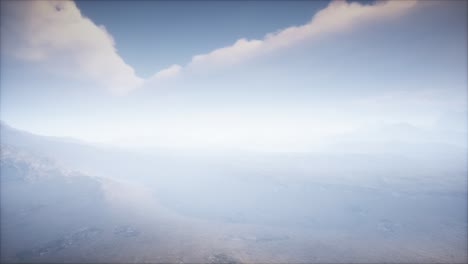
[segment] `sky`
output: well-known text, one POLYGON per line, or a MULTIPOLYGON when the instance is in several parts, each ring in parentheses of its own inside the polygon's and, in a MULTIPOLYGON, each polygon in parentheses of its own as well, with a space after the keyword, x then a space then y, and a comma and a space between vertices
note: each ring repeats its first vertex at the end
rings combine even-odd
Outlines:
POLYGON ((322 142, 326 138, 403 124, 417 129, 435 131, 466 131, 467 87, 467 1, 409 1, 192 1, 1 1, 1 120, 11 126, 44 135, 78 138, 85 141, 124 145, 253 147, 258 149, 295 150, 322 142))

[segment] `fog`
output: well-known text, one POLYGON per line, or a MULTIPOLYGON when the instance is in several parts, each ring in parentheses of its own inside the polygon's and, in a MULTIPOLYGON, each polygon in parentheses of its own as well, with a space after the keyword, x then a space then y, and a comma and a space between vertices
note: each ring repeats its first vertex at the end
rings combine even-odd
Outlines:
POLYGON ((0 133, 0 263, 431 263, 468 263, 468 170, 467 1, 149 1, 1 1, 0 133))
POLYGON ((310 144, 298 151, 276 148, 282 150, 221 146, 200 147, 196 146, 130 147, 88 143, 71 139, 40 136, 13 128, 3 123, 1 128, 2 158, 1 174, 2 186, 2 261, 15 262, 116 262, 269 263, 292 262, 465 262, 467 258, 467 160, 466 127, 458 125, 422 128, 406 123, 367 127, 334 136, 322 137, 320 143, 310 144))

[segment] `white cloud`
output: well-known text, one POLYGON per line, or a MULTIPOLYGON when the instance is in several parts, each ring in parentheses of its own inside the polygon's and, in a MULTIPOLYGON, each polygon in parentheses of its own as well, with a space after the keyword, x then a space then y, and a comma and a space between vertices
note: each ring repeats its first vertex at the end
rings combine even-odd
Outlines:
POLYGON ((149 80, 159 80, 169 78, 175 76, 180 73, 180 72, 182 68, 180 65, 176 64, 174 64, 169 67, 159 71, 150 78, 149 80))
POLYGON ((265 38, 265 42, 269 49, 272 49, 289 45, 302 40, 319 34, 343 31, 349 29, 359 23, 374 20, 384 19, 388 17, 399 15, 415 5, 416 1, 407 0, 409 1, 391 1, 377 2, 371 5, 363 5, 357 2, 335 1, 331 2, 326 8, 314 15, 310 22, 298 27, 290 27, 273 34, 267 34, 265 38))
POLYGON ((8 34, 3 47, 6 51, 23 60, 39 62, 46 66, 53 65, 53 70, 60 70, 73 73, 77 76, 89 78, 116 93, 125 93, 141 85, 144 81, 136 75, 133 68, 125 63, 118 54, 112 37, 103 26, 98 26, 89 19, 82 16, 74 2, 68 1, 2 1, 2 35, 8 34))
MULTIPOLYGON (((124 62, 118 54, 112 37, 103 26, 98 26, 89 19, 82 16, 75 3, 67 1, 3 1, 2 6, 2 34, 8 34, 7 41, 2 43, 19 58, 25 60, 51 63, 70 72, 74 72, 78 76, 85 76, 98 82, 112 91, 119 93, 125 93, 134 89, 146 82, 150 83, 179 75, 185 67, 176 64, 157 72, 147 80, 137 77, 133 68, 124 62)), ((416 1, 407 0, 403 1, 387 1, 379 2, 369 5, 363 5, 355 2, 349 3, 345 1, 333 1, 327 7, 315 14, 309 22, 300 26, 294 26, 268 34, 261 40, 248 40, 244 38, 238 40, 232 45, 214 50, 208 53, 194 56, 185 68, 196 69, 216 68, 220 66, 238 63, 259 55, 290 46, 302 41, 310 39, 321 34, 338 32, 350 29, 360 23, 375 21, 402 14, 415 5, 416 1)))
POLYGON ((274 33, 269 33, 261 40, 255 40, 239 39, 232 45, 214 50, 208 53, 194 56, 187 67, 211 67, 219 65, 237 63, 261 54, 283 48, 324 33, 330 33, 342 31, 349 29, 359 23, 383 19, 401 14, 408 10, 416 4, 416 1, 407 0, 405 1, 389 1, 377 2, 371 5, 364 5, 355 2, 349 3, 346 1, 333 1, 325 8, 314 15, 310 22, 300 26, 292 26, 274 33))
POLYGON ((248 40, 243 38, 236 41, 233 45, 226 47, 217 49, 207 54, 195 55, 189 65, 190 66, 195 66, 204 63, 217 64, 232 63, 236 63, 241 61, 249 57, 250 55, 260 51, 260 50, 264 44, 264 42, 260 40, 248 40))

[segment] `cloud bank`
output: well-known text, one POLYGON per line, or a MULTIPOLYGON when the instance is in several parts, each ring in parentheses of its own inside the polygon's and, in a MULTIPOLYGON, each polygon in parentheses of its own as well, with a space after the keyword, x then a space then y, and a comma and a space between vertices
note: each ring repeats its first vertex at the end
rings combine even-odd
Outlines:
POLYGON ((98 26, 89 19, 83 16, 74 2, 68 1, 2 1, 2 38, 6 42, 2 42, 9 53, 22 60, 39 62, 45 65, 53 65, 54 70, 60 70, 72 72, 75 76, 85 76, 112 91, 118 93, 124 93, 136 88, 144 82, 136 75, 133 68, 125 63, 123 59, 118 55, 113 38, 103 26, 98 26))
POLYGON ((262 40, 253 39, 249 40, 242 38, 238 40, 232 45, 214 50, 208 53, 194 56, 190 62, 186 65, 186 68, 209 68, 238 63, 257 56, 280 49, 289 47, 302 41, 313 39, 315 37, 323 34, 332 33, 348 30, 361 23, 376 21, 398 16, 409 10, 416 5, 417 0, 397 1, 382 1, 367 5, 354 2, 340 1, 332 1, 327 7, 316 13, 308 23, 300 26, 292 26, 273 33, 266 34, 262 40))
POLYGON ((385 1, 367 5, 354 2, 350 3, 346 1, 332 1, 327 7, 316 13, 308 23, 298 26, 293 26, 265 35, 262 40, 241 38, 231 45, 217 49, 207 53, 193 56, 190 62, 183 67, 179 65, 173 65, 156 73, 151 77, 145 80, 137 76, 133 68, 124 62, 117 52, 113 38, 103 26, 99 26, 81 14, 75 3, 67 1, 2 1, 2 34, 8 34, 6 49, 16 57, 26 61, 53 62, 60 68, 65 68, 79 76, 86 76, 112 91, 118 93, 125 93, 135 89, 146 83, 151 85, 161 80, 174 77, 181 74, 186 69, 206 69, 243 62, 254 57, 286 48, 305 40, 310 40, 320 35, 348 30, 362 23, 367 23, 397 16, 402 14, 416 5, 416 1, 406 0, 404 1, 385 1))

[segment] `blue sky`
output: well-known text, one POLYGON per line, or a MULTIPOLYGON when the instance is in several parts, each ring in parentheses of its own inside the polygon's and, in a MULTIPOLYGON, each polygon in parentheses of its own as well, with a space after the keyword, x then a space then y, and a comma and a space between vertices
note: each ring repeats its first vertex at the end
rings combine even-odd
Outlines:
POLYGON ((316 11, 327 6, 328 1, 273 1, 269 2, 247 1, 156 1, 114 1, 110 4, 106 1, 77 1, 77 5, 83 13, 95 22, 106 26, 116 40, 119 53, 129 64, 134 65, 137 73, 142 76, 148 77, 157 71, 175 63, 182 64, 188 62, 194 54, 205 53, 217 48, 229 45, 240 38, 260 38, 267 33, 286 27, 306 23, 316 11))
MULTIPOLYGON (((1 119, 11 125, 40 134, 72 137, 95 142, 125 142, 143 144, 222 144, 226 142, 267 145, 283 140, 289 146, 291 139, 316 142, 331 135, 349 133, 368 127, 404 123, 423 129, 440 129, 441 118, 464 115, 466 111, 467 67, 466 63, 467 29, 466 1, 393 1, 387 2, 267 1, 174 1, 81 1, 75 2, 21 1, 17 2, 2 2, 1 119)), ((459 117, 458 125, 446 129, 464 129, 467 121, 459 117)))

